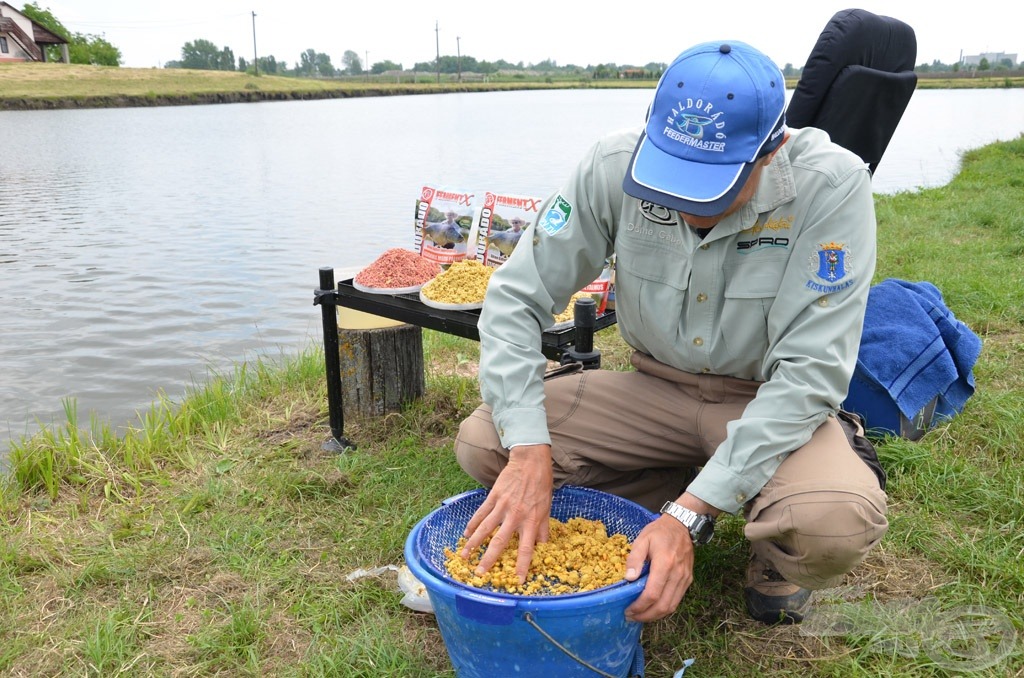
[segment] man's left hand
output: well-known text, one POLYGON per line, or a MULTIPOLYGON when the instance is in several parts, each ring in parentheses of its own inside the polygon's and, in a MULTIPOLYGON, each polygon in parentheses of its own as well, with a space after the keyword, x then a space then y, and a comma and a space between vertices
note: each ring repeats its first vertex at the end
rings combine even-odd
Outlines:
POLYGON ((626 619, 630 621, 646 622, 660 619, 674 612, 692 582, 693 576, 694 548, 688 530, 677 520, 669 516, 661 516, 644 528, 634 541, 626 563, 626 579, 633 582, 639 577, 645 561, 650 560, 650 569, 643 593, 625 610, 626 619))

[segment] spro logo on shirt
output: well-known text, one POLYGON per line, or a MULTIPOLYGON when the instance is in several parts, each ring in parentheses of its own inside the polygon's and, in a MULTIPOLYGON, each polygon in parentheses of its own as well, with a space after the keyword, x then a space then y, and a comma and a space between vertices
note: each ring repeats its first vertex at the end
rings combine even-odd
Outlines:
POLYGON ((788 248, 789 244, 789 238, 783 237, 759 237, 749 240, 738 241, 736 247, 737 251, 741 254, 749 254, 754 251, 761 250, 768 248, 788 248))
POLYGON ((741 239, 737 241, 736 250, 742 254, 748 254, 753 251, 768 248, 789 248, 790 240, 787 236, 771 235, 784 230, 789 231, 792 227, 794 217, 790 215, 785 217, 770 219, 763 222, 759 221, 749 229, 742 231, 740 235, 741 239))

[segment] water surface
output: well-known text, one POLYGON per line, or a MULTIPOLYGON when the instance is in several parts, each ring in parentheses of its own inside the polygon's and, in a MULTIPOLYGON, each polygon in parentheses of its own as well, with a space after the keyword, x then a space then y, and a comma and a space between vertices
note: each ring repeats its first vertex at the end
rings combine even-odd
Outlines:
MULTIPOLYGON (((92 414, 117 426, 130 422, 162 392, 175 399, 192 385, 247 359, 293 353, 320 337, 320 309, 311 304, 320 266, 336 267, 339 279, 370 262, 387 247, 412 246, 414 200, 425 183, 481 193, 488 189, 542 196, 555 189, 594 140, 607 131, 641 123, 653 89, 479 93, 159 108, 0 112, 0 396, 0 459, 10 440, 64 419, 62 400, 75 400, 82 423, 92 414)), ((944 185, 956 172, 961 151, 1024 133, 1024 90, 924 90, 916 93, 873 180, 877 193, 944 185)))

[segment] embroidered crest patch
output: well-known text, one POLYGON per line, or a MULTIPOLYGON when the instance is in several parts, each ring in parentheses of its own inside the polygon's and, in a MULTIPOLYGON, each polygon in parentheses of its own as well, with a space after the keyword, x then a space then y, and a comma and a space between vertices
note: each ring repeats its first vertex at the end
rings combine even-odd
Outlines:
POLYGON ((825 244, 821 244, 811 259, 811 267, 817 277, 829 283, 834 283, 842 279, 850 272, 851 258, 848 248, 842 243, 830 242, 825 244))
POLYGON ((538 223, 538 227, 542 228, 548 235, 554 235, 568 226, 572 211, 572 206, 564 197, 559 194, 555 198, 552 204, 544 215, 542 215, 538 223))

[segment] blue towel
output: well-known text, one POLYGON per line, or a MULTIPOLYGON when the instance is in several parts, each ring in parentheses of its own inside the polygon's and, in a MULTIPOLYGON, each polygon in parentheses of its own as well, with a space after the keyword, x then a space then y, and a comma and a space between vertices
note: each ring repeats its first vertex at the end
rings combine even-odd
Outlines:
POLYGON ((940 291, 928 281, 915 283, 894 279, 887 279, 873 286, 869 293, 857 371, 886 390, 904 415, 910 420, 935 398, 939 400, 939 411, 949 416, 960 412, 974 392, 975 384, 972 369, 980 354, 982 341, 966 324, 956 319, 945 305, 940 291))

